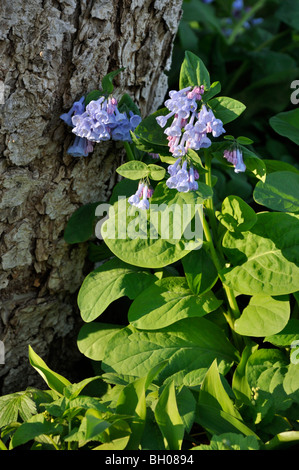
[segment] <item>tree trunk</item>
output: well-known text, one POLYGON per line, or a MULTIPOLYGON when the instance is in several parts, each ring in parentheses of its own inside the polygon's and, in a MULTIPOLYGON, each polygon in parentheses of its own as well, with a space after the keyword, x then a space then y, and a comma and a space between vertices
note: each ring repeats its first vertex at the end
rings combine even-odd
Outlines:
POLYGON ((63 239, 63 233, 67 220, 78 206, 91 202, 107 200, 115 183, 115 169, 121 163, 122 151, 111 141, 96 145, 94 153, 85 158, 73 158, 65 153, 73 138, 70 130, 59 117, 63 112, 67 112, 75 100, 93 89, 97 89, 104 75, 123 66, 126 70, 114 80, 116 93, 129 93, 141 110, 143 117, 157 109, 162 102, 167 89, 167 77, 163 72, 169 68, 173 42, 181 14, 181 0, 58 0, 1 0, 0 48, 1 52, 0 79, 4 85, 4 98, 1 106, 0 152, 1 156, 0 224, 1 242, 0 294, 1 298, 0 338, 5 350, 5 363, 0 366, 0 392, 4 394, 41 384, 28 359, 28 344, 32 346, 38 354, 54 368, 57 364, 70 380, 75 379, 79 354, 76 348, 76 337, 80 317, 76 307, 76 294, 83 280, 86 252, 86 245, 67 245, 63 239))

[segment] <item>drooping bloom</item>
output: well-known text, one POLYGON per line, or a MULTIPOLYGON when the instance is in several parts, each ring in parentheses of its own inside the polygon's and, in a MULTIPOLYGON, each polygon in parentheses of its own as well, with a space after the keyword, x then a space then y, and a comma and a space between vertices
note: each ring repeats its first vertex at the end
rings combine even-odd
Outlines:
POLYGON ((145 210, 149 209, 149 198, 151 198, 153 194, 153 189, 148 186, 148 185, 141 181, 138 186, 136 193, 129 197, 128 201, 130 205, 134 206, 140 209, 145 210))
POLYGON ((234 167, 234 171, 237 173, 246 171, 246 165, 244 164, 242 152, 237 148, 232 148, 234 149, 226 150, 224 152, 224 158, 226 158, 228 162, 232 163, 234 167))
MULTIPOLYGON (((67 150, 68 154, 75 157, 81 157, 81 156, 85 157, 93 151, 93 146, 91 142, 87 139, 83 137, 76 136, 74 141, 72 145, 71 144, 67 150)), ((86 100, 84 96, 79 99, 81 100, 76 101, 68 112, 69 113, 63 113, 60 117, 65 123, 71 127, 74 127, 72 120, 72 117, 79 116, 84 113, 85 107, 84 101, 86 100)))
POLYGON ((75 157, 82 157, 80 156, 86 157, 90 153, 93 151, 93 143, 89 141, 85 138, 82 138, 78 136, 76 136, 73 144, 67 149, 67 153, 72 156, 75 157))
POLYGON ((140 197, 142 194, 144 186, 144 183, 140 182, 142 183, 139 183, 138 188, 135 194, 129 197, 128 201, 130 205, 136 206, 138 205, 140 201, 140 197))
POLYGON ((117 105, 117 100, 113 97, 106 99, 105 97, 101 97, 97 100, 93 100, 87 105, 84 114, 73 116, 72 121, 74 127, 72 132, 81 137, 85 137, 92 142, 99 142, 108 140, 127 141, 131 141, 130 131, 133 131, 141 121, 141 117, 130 111, 128 115, 119 111, 117 105))
POLYGON ((173 90, 169 92, 170 99, 166 100, 164 104, 170 112, 164 116, 158 116, 156 119, 158 124, 163 128, 166 126, 168 120, 173 117, 173 120, 169 127, 165 128, 164 132, 167 136, 169 150, 175 158, 185 156, 189 148, 196 150, 203 148, 207 148, 212 144, 207 134, 212 134, 215 138, 225 132, 222 121, 216 118, 212 110, 203 105, 199 113, 197 110, 198 103, 202 98, 204 91, 204 86, 198 86, 193 88, 189 87, 178 91, 173 90))
POLYGON ((191 165, 188 170, 188 164, 186 159, 180 167, 181 159, 182 158, 178 158, 174 164, 168 166, 168 172, 170 176, 166 181, 166 185, 171 189, 175 189, 179 192, 183 192, 196 191, 198 188, 198 184, 196 180, 199 176, 198 173, 191 165))
POLYGON ((72 118, 73 115, 76 114, 81 114, 84 112, 85 108, 84 102, 86 97, 82 96, 79 101, 74 102, 73 106, 71 108, 68 112, 69 113, 63 113, 60 117, 65 123, 71 127, 73 127, 72 118))

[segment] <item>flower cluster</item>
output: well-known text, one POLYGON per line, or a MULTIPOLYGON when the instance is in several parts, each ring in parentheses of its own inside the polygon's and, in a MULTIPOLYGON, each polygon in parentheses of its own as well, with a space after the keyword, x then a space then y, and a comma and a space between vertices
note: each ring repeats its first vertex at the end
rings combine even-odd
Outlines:
MULTIPOLYGON (((243 0, 235 0, 232 4, 232 18, 226 18, 226 23, 230 26, 233 22, 233 20, 238 21, 240 21, 243 16, 249 12, 250 12, 251 8, 252 7, 246 7, 243 0)), ((260 24, 263 22, 263 18, 252 18, 248 20, 243 22, 243 28, 248 29, 252 27, 260 24)), ((224 30, 224 35, 229 36, 232 32, 232 28, 229 26, 224 30)))
POLYGON ((125 113, 119 112, 116 99, 113 97, 106 99, 102 97, 95 101, 91 101, 85 108, 85 96, 76 101, 68 112, 61 115, 60 118, 68 125, 73 128, 72 131, 76 136, 72 145, 68 148, 67 153, 75 157, 86 156, 93 151, 94 143, 107 140, 131 141, 130 131, 135 129, 141 121, 141 117, 129 110, 129 116, 125 113))
POLYGON ((246 167, 243 161, 243 156, 241 151, 237 148, 232 148, 234 149, 226 150, 224 152, 224 158, 229 162, 233 164, 235 168, 234 171, 237 173, 241 172, 245 172, 246 168, 246 167))
POLYGON ((75 114, 72 118, 72 123, 74 126, 72 132, 78 136, 87 138, 90 142, 98 142, 110 140, 110 139, 120 141, 131 141, 130 131, 134 130, 141 121, 141 117, 130 111, 128 116, 124 111, 123 113, 118 110, 117 101, 114 97, 109 97, 107 100, 105 97, 101 97, 97 100, 93 100, 88 103, 85 110, 82 114, 75 114))
POLYGON ((129 197, 128 201, 130 205, 134 206, 140 209, 145 210, 149 209, 149 201, 148 199, 152 197, 153 193, 153 189, 149 188, 148 184, 145 183, 141 181, 138 186, 138 188, 135 194, 129 197))
MULTIPOLYGON (((72 145, 67 149, 67 153, 74 157, 81 157, 81 156, 85 157, 93 151, 93 143, 84 137, 76 136, 74 141, 72 145)), ((82 114, 85 110, 85 98, 84 96, 80 98, 80 100, 75 102, 71 108, 68 113, 63 113, 60 117, 65 123, 71 127, 74 127, 72 121, 72 117, 76 115, 77 116, 82 114)))
POLYGON ((178 158, 173 165, 168 166, 168 172, 170 175, 165 184, 171 189, 175 189, 180 192, 196 191, 198 188, 198 184, 196 180, 199 178, 198 172, 191 166, 188 171, 187 166, 187 162, 185 159, 181 166, 181 158, 178 158))
POLYGON ((156 119, 159 125, 164 128, 170 118, 175 116, 170 126, 166 128, 164 132, 167 136, 169 149, 173 156, 177 157, 184 156, 187 152, 189 148, 196 150, 210 147, 211 141, 206 134, 212 134, 215 138, 225 132, 222 121, 216 118, 212 110, 203 105, 199 113, 197 110, 197 101, 200 101, 204 92, 203 86, 199 87, 194 87, 191 91, 191 86, 179 91, 169 91, 170 99, 166 100, 164 104, 170 112, 164 116, 158 116, 156 119))

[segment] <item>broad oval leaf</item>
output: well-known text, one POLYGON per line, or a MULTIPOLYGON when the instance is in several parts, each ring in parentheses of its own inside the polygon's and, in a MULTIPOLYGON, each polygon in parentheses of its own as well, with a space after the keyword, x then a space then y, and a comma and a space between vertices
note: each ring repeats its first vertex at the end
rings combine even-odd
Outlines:
POLYGON ((102 226, 101 235, 109 249, 120 259, 135 266, 147 268, 159 268, 164 267, 177 261, 187 255, 190 251, 200 248, 202 244, 202 238, 199 237, 194 240, 188 238, 182 237, 180 231, 178 236, 175 240, 168 233, 160 236, 156 229, 154 224, 150 219, 153 214, 151 214, 151 205, 149 211, 144 211, 133 208, 127 203, 126 199, 121 199, 110 208, 109 217, 102 226))
POLYGON ((265 181, 259 181, 256 186, 253 193, 254 200, 259 204, 276 211, 290 212, 299 213, 299 174, 288 171, 279 171, 268 174, 265 181))
POLYGON ((164 168, 161 166, 153 164, 149 164, 148 167, 149 173, 149 177, 155 181, 159 181, 162 180, 165 176, 166 172, 165 168, 164 168))
POLYGON ((126 264, 115 257, 100 266, 89 274, 84 280, 78 295, 78 305, 83 321, 90 322, 100 316, 111 303, 121 297, 126 296, 132 299, 136 296, 145 288, 157 279, 148 272, 142 270, 135 266, 126 264))
POLYGON ((102 360, 104 356, 105 352, 106 345, 112 336, 119 332, 122 328, 124 327, 120 325, 108 324, 100 322, 92 322, 84 325, 80 330, 78 336, 77 342, 79 351, 87 357, 93 360, 98 361, 102 360))
POLYGON ((216 309, 221 305, 222 301, 217 299, 211 291, 199 296, 193 293, 189 288, 185 278, 177 277, 169 277, 156 282, 140 294, 133 302, 130 307, 128 315, 129 322, 135 327, 140 329, 153 330, 163 328, 184 318, 199 317, 203 316, 216 309))
POLYGON ((288 296, 278 297, 275 298, 264 294, 259 294, 251 297, 249 304, 243 311, 241 317, 235 321, 234 327, 236 332, 241 335, 257 337, 263 337, 269 335, 273 335, 279 332, 287 325, 290 315, 290 305, 288 296))
POLYGON ((234 232, 241 232, 245 231, 250 230, 257 220, 256 212, 241 198, 237 196, 230 195, 224 199, 223 204, 222 202, 221 212, 215 213, 218 219, 229 231, 234 232))
POLYGON ((139 331, 130 325, 114 336, 107 345, 102 365, 103 369, 107 372, 111 372, 138 377, 142 377, 154 366, 166 360, 166 365, 156 379, 160 382, 173 378, 180 385, 186 374, 193 372, 197 377, 197 385, 202 380, 207 370, 216 357, 220 373, 227 373, 233 362, 239 359, 238 353, 229 341, 221 328, 214 323, 204 318, 187 318, 179 321, 161 330, 147 331, 139 331))
POLYGON ((251 230, 239 235, 227 232, 223 239, 224 250, 229 260, 234 267, 223 270, 225 284, 236 291, 246 295, 265 294, 273 296, 288 294, 299 290, 299 215, 277 212, 257 213, 258 220, 251 230))
POLYGON ((210 87, 210 78, 209 73, 203 62, 200 58, 190 51, 185 51, 185 57, 180 70, 179 84, 180 90, 190 86, 192 87, 204 85, 205 90, 208 90, 210 87))
POLYGON ((217 281, 218 277, 218 273, 213 262, 203 246, 202 250, 197 250, 192 252, 182 259, 182 262, 187 282, 191 291, 198 295, 200 295, 209 290, 214 286, 217 281))
POLYGON ((97 207, 100 203, 100 202, 86 204, 80 207, 73 213, 68 221, 67 225, 64 232, 64 239, 67 243, 71 244, 80 243, 87 241, 94 233, 94 225, 96 218, 95 212, 97 207))
POLYGON ((149 170, 147 165, 143 162, 135 160, 134 160, 127 162, 116 169, 117 173, 126 178, 133 180, 138 180, 143 178, 149 175, 150 170, 149 170))
POLYGON ((273 129, 280 135, 289 138, 293 142, 299 146, 299 109, 295 109, 290 111, 280 113, 270 119, 270 124, 273 129))
POLYGON ((245 111, 246 107, 244 104, 234 99, 227 97, 217 97, 210 100, 208 104, 212 109, 214 113, 216 118, 221 120, 224 125, 236 119, 245 111))
MULTIPOLYGON (((155 144, 165 149, 167 156, 168 144, 167 138, 164 133, 164 129, 157 123, 156 118, 162 115, 166 115, 170 112, 167 108, 162 108, 143 119, 139 125, 138 125, 134 131, 135 137, 143 139, 141 140, 151 144, 155 144)), ((168 121, 171 122, 171 119, 168 121)))

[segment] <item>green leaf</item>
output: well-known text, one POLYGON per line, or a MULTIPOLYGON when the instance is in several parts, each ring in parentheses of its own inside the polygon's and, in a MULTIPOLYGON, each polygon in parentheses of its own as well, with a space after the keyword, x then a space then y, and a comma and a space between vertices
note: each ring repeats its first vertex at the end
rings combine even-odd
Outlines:
POLYGON ((102 444, 98 446, 93 448, 93 450, 100 450, 111 451, 124 450, 126 447, 128 443, 130 438, 130 434, 124 437, 118 438, 102 444))
POLYGON ((126 447, 128 443, 130 438, 130 434, 127 436, 115 439, 109 442, 105 443, 93 448, 93 450, 100 450, 111 451, 124 450, 126 447))
POLYGON ((280 4, 279 8, 278 9, 275 13, 275 17, 279 19, 285 23, 292 28, 296 29, 298 32, 299 28, 299 5, 297 1, 289 0, 284 0, 283 4, 280 4))
POLYGON ((203 102, 205 103, 219 93, 220 93, 221 89, 221 84, 218 80, 217 82, 213 82, 210 87, 209 90, 205 91, 205 92, 202 98, 203 102))
POLYGON ((234 372, 232 382, 232 389, 237 400, 236 404, 237 403, 241 404, 251 405, 251 390, 248 383, 246 376, 246 365, 249 358, 254 351, 258 349, 258 345, 255 343, 249 343, 250 344, 246 344, 245 348, 243 349, 241 359, 234 372))
POLYGON ((196 295, 189 289, 185 278, 179 277, 169 277, 156 282, 151 286, 142 292, 133 302, 130 307, 128 314, 129 321, 135 328, 150 330, 163 328, 175 322, 184 318, 199 317, 203 316, 216 309, 221 305, 222 301, 217 299, 211 291, 199 296, 196 295))
POLYGON ((202 238, 194 239, 190 241, 190 238, 180 237, 172 240, 171 235, 159 236, 154 224, 149 218, 154 216, 151 212, 151 203, 149 211, 145 211, 139 210, 130 206, 124 198, 116 203, 110 208, 109 217, 102 226, 102 236, 109 249, 120 259, 135 266, 147 268, 160 268, 171 264, 187 255, 192 250, 200 247, 202 243, 202 238))
POLYGON ((35 415, 28 419, 28 421, 22 424, 17 429, 12 437, 11 443, 11 447, 14 448, 27 443, 42 435, 49 435, 62 433, 63 429, 62 425, 52 422, 46 420, 44 414, 35 415))
POLYGON ((241 145, 240 148, 243 154, 243 159, 246 166, 247 171, 250 171, 257 178, 263 181, 265 180, 266 176, 266 166, 263 160, 258 157, 255 153, 250 150, 245 146, 241 145))
POLYGON ((199 393, 198 408, 198 415, 197 422, 211 433, 220 434, 224 432, 240 432, 248 436, 256 434, 243 422, 242 417, 227 394, 222 384, 217 366, 216 360, 215 359, 206 374, 199 393))
MULTIPOLYGON (((130 427, 126 419, 120 419, 118 416, 111 425, 111 426, 104 430, 104 432, 99 436, 101 441, 104 443, 110 443, 119 439, 122 439, 131 435, 132 432, 130 427)), ((96 446, 95 450, 101 448, 97 447, 96 446)), ((124 443, 119 441, 120 445, 124 443)))
POLYGON ((156 421, 160 429, 164 439, 165 449, 168 450, 180 450, 182 445, 184 434, 184 427, 183 422, 178 410, 174 384, 171 380, 164 388, 157 402, 154 412, 156 421))
POLYGON ((94 377, 89 377, 80 381, 79 383, 72 384, 64 388, 64 396, 73 401, 79 396, 84 389, 84 388, 88 386, 91 382, 99 380, 100 376, 92 376, 94 377))
POLYGON ((108 95, 112 93, 114 89, 113 83, 113 79, 121 72, 125 70, 123 67, 119 69, 111 72, 104 76, 101 83, 102 85, 103 92, 108 95))
POLYGON ((145 394, 148 387, 159 371, 163 368, 165 364, 158 364, 157 366, 150 370, 146 376, 136 380, 124 387, 119 396, 116 407, 116 412, 120 414, 131 415, 134 419, 130 419, 130 425, 132 432, 129 442, 127 446, 127 450, 137 450, 144 430, 147 413, 146 406, 146 398, 145 394))
POLYGON ((253 141, 249 138, 244 136, 241 136, 237 137, 236 141, 241 145, 250 145, 254 143, 254 141, 253 141))
POLYGON ((267 175, 265 182, 259 181, 256 186, 253 193, 254 200, 258 203, 275 211, 290 212, 299 212, 299 174, 287 171, 277 171, 279 172, 274 172, 267 175))
POLYGON ((86 412, 80 427, 84 432, 84 438, 86 442, 93 440, 99 440, 99 435, 104 431, 111 426, 110 422, 103 420, 102 413, 95 409, 88 409, 86 412))
POLYGON ((216 31, 222 35, 222 29, 220 21, 215 12, 215 10, 212 5, 211 5, 196 1, 189 2, 185 2, 182 4, 183 12, 183 20, 190 23, 196 20, 202 23, 206 26, 208 25, 211 29, 216 31))
POLYGON ((190 51, 186 51, 184 60, 181 66, 180 72, 179 83, 179 88, 182 89, 190 86, 192 87, 204 85, 205 90, 208 90, 210 87, 210 78, 209 73, 202 60, 190 51))
POLYGON ((205 373, 215 358, 217 358, 221 372, 226 373, 234 360, 238 360, 237 352, 228 340, 220 327, 204 318, 188 318, 179 321, 161 330, 145 331, 136 330, 133 326, 128 326, 111 338, 107 345, 103 362, 103 369, 107 372, 113 371, 119 374, 130 375, 137 377, 142 377, 153 367, 163 361, 168 362, 158 377, 159 382, 171 377, 181 385, 183 380, 188 379, 188 373, 192 372, 194 382, 200 383, 205 373))
POLYGON ((100 322, 93 322, 83 325, 79 332, 77 342, 79 351, 87 357, 93 360, 98 361, 102 360, 105 354, 106 345, 110 339, 113 335, 119 332, 122 327, 121 325, 108 324, 100 322))
POLYGON ((299 145, 299 109, 297 108, 290 111, 280 113, 270 119, 270 124, 273 129, 280 135, 289 139, 296 144, 299 145))
MULTIPOLYGON (((162 162, 163 161, 165 160, 162 160, 161 156, 164 156, 171 160, 171 164, 175 159, 170 155, 172 155, 169 150, 167 146, 166 147, 167 141, 166 143, 165 141, 163 145, 156 144, 152 142, 149 142, 136 135, 131 131, 130 133, 131 133, 132 140, 137 149, 144 152, 150 153, 154 153, 159 154, 162 162)), ((165 162, 168 163, 168 161, 165 162)))
POLYGON ((294 363, 289 364, 288 370, 286 374, 285 375, 283 382, 283 387, 288 396, 292 398, 298 405, 299 401, 299 366, 298 361, 296 364, 294 363))
POLYGON ((187 152, 187 155, 190 159, 192 163, 195 167, 197 170, 199 174, 204 174, 208 172, 209 171, 205 169, 199 156, 197 152, 196 152, 190 148, 189 148, 187 152))
POLYGON ((102 203, 96 202, 84 205, 78 208, 72 215, 69 220, 65 229, 64 235, 64 239, 67 243, 71 244, 80 243, 84 242, 91 238, 94 233, 94 225, 96 218, 95 212, 98 205, 102 203))
POLYGON ((92 90, 90 93, 89 92, 85 98, 85 106, 86 106, 92 101, 97 101, 104 93, 102 91, 98 90, 92 90))
POLYGON ((264 449, 267 450, 276 450, 283 449, 296 445, 298 445, 299 437, 299 431, 286 431, 288 432, 283 432, 278 434, 265 444, 264 449))
MULTIPOLYGON (((170 114, 168 108, 163 108, 148 116, 144 119, 141 122, 134 131, 135 136, 148 143, 158 145, 161 150, 161 155, 164 155, 163 151, 166 151, 165 155, 169 155, 168 148, 168 142, 163 128, 157 123, 156 119, 158 116, 170 114)), ((172 122, 170 118, 169 123, 172 122)))
POLYGON ((299 174, 299 172, 298 168, 297 168, 291 164, 283 161, 263 159, 263 161, 266 165, 267 174, 275 172, 280 172, 284 171, 291 172, 291 171, 297 174, 299 174))
POLYGON ((285 356, 282 351, 275 349, 261 349, 254 352, 249 358, 246 365, 246 376, 249 386, 253 393, 252 400, 254 400, 254 405, 252 408, 253 417, 256 424, 264 420, 269 423, 274 418, 275 414, 280 414, 289 408, 292 404, 292 400, 287 394, 283 387, 284 380, 287 370, 288 364, 285 356))
POLYGON ((231 195, 225 198, 222 204, 221 211, 216 213, 218 219, 229 231, 234 232, 243 232, 251 229, 257 221, 257 217, 255 211, 244 201, 240 197, 231 195))
POLYGON ((181 385, 177 391, 177 395, 176 395, 178 410, 183 422, 186 432, 189 433, 194 423, 197 403, 192 391, 184 385, 181 385))
POLYGON ((139 180, 149 175, 149 169, 147 165, 143 162, 135 160, 134 160, 127 162, 116 169, 117 173, 126 178, 133 180, 139 180))
POLYGON ((83 320, 87 322, 91 322, 103 313, 110 304, 121 297, 126 296, 133 300, 140 292, 157 279, 148 272, 144 271, 137 267, 123 262, 116 258, 113 258, 100 266, 100 267, 90 273, 84 280, 78 294, 78 306, 83 320))
POLYGON ((204 248, 200 249, 188 254, 188 255, 182 259, 182 262, 185 274, 189 287, 194 294, 200 295, 210 290, 214 286, 217 281, 218 277, 218 273, 210 257, 204 248))
POLYGON ((153 164, 149 164, 148 166, 149 174, 150 179, 152 179, 155 181, 159 181, 163 179, 164 179, 166 172, 165 168, 162 167, 158 165, 153 164))
POLYGON ((237 333, 241 335, 257 337, 262 337, 275 334, 279 332, 287 325, 290 315, 290 305, 288 296, 278 297, 273 297, 263 294, 259 294, 251 297, 249 304, 244 310, 240 318, 235 321, 234 328, 237 333))
POLYGON ((225 412, 238 419, 243 420, 240 414, 228 395, 223 385, 219 374, 216 360, 214 360, 206 374, 199 393, 198 403, 202 406, 206 405, 214 407, 225 412))
POLYGON ((289 347, 294 342, 299 340, 299 320, 295 318, 291 318, 287 324, 282 330, 275 334, 270 336, 266 336, 264 340, 266 342, 268 342, 276 346, 289 347))
POLYGON ((243 113, 246 108, 244 104, 234 99, 227 97, 219 97, 209 100, 208 104, 212 109, 214 113, 216 118, 221 120, 225 124, 229 123, 237 118, 243 113))
POLYGON ((231 432, 229 433, 225 433, 218 435, 214 435, 211 440, 209 445, 201 444, 200 446, 194 447, 190 450, 248 450, 260 450, 260 445, 259 440, 254 436, 244 436, 241 434, 231 432))
POLYGON ((299 255, 298 251, 299 237, 299 215, 275 212, 271 213, 257 213, 258 220, 251 230, 238 235, 227 231, 223 239, 224 250, 233 267, 223 270, 225 284, 236 291, 246 295, 264 294, 272 296, 287 294, 298 291, 299 281, 299 255))
POLYGON ((18 421, 18 415, 24 421, 28 420, 29 418, 37 412, 36 405, 32 398, 32 393, 29 391, 21 391, 6 395, 0 397, 0 428, 1 428, 11 423, 18 421))
POLYGON ((38 356, 29 344, 29 359, 31 366, 37 370, 37 371, 45 381, 50 388, 55 391, 61 395, 63 395, 63 391, 65 387, 72 384, 65 378, 59 374, 51 370, 42 359, 38 356))
POLYGON ((131 111, 136 115, 140 115, 140 111, 138 107, 132 99, 126 92, 121 98, 119 102, 118 103, 118 110, 121 112, 126 112, 128 115, 130 110, 131 111))
POLYGON ((203 183, 199 183, 198 191, 190 191, 186 193, 177 191, 177 190, 168 188, 164 181, 156 186, 151 202, 151 222, 161 237, 175 243, 184 235, 194 239, 193 230, 190 224, 196 215, 196 221, 194 230, 198 230, 197 237, 202 238, 202 226, 199 214, 201 213, 204 200, 212 197, 213 193, 210 187, 203 183))

